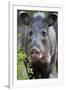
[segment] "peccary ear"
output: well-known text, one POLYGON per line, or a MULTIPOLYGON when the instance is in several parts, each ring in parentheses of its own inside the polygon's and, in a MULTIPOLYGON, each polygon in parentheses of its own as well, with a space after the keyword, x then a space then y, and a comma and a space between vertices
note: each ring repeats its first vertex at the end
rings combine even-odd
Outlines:
POLYGON ((28 25, 29 25, 29 24, 31 20, 30 15, 27 13, 23 11, 21 12, 20 13, 20 17, 23 23, 23 24, 28 25))
POLYGON ((55 21, 56 23, 57 18, 57 14, 55 13, 51 13, 47 16, 47 20, 48 26, 50 26, 54 25, 55 21))

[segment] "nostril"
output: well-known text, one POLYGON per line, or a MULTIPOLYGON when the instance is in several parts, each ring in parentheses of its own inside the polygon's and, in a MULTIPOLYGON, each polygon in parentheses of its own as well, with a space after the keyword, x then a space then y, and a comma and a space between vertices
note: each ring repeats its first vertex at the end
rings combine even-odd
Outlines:
POLYGON ((39 48, 31 48, 29 51, 29 55, 31 60, 36 61, 41 59, 42 58, 42 54, 39 48))
POLYGON ((39 54, 41 53, 37 51, 36 50, 36 54, 40 55, 39 54))
POLYGON ((40 51, 37 49, 32 48, 30 51, 30 54, 34 56, 34 55, 38 55, 36 56, 40 55, 40 51))
POLYGON ((29 53, 33 54, 35 52, 32 51, 29 53))

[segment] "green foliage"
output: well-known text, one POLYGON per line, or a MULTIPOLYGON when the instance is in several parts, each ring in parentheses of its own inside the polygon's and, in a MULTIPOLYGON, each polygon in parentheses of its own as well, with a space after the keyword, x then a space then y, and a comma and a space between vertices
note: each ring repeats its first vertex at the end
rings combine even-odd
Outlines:
POLYGON ((25 53, 23 48, 19 48, 21 49, 17 50, 17 79, 20 80, 28 79, 29 78, 28 75, 26 68, 24 64, 24 62, 27 57, 26 53, 25 53))
POLYGON ((27 57, 26 53, 25 53, 23 48, 22 48, 17 51, 17 55, 18 63, 20 61, 24 61, 27 57))
POLYGON ((28 64, 26 59, 27 57, 27 56, 23 48, 21 48, 17 50, 17 78, 18 80, 22 80, 29 79, 31 76, 32 78, 33 73, 32 68, 29 66, 31 66, 28 61, 28 64))
POLYGON ((30 78, 30 73, 32 76, 33 72, 31 67, 30 69, 30 64, 28 63, 26 67, 27 67, 27 71, 29 75, 30 78))
POLYGON ((20 80, 24 80, 29 79, 28 74, 25 67, 24 62, 19 62, 19 64, 17 66, 17 79, 20 80))

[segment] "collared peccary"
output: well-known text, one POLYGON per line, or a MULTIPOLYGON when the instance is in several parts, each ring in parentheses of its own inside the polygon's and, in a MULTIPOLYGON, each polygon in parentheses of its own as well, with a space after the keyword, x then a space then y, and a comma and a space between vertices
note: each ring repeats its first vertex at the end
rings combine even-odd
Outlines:
MULTIPOLYGON (((25 50, 28 56, 29 63, 31 64, 33 69, 34 75, 34 77, 38 79, 39 78, 44 78, 57 77, 54 75, 53 77, 52 74, 57 62, 58 62, 58 31, 57 26, 58 28, 57 23, 57 16, 58 18, 57 12, 50 12, 46 14, 44 13, 46 12, 37 12, 32 15, 29 14, 25 12, 20 12, 20 16, 19 16, 20 18, 21 24, 22 22, 21 27, 23 29, 21 29, 24 35, 24 36, 21 41, 23 42, 21 43, 24 43, 25 50), (27 29, 24 29, 25 28, 27 29)), ((53 73, 56 74, 56 72, 53 73)))

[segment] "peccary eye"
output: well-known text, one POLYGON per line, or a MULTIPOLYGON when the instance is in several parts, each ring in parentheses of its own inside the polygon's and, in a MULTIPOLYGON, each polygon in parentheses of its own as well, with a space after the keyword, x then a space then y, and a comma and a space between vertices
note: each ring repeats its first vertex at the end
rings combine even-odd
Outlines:
POLYGON ((46 37, 47 36, 47 32, 43 31, 41 32, 43 37, 46 37))
POLYGON ((32 36, 33 32, 31 31, 30 30, 29 35, 32 36))

